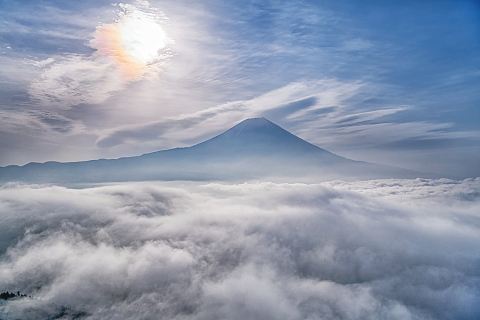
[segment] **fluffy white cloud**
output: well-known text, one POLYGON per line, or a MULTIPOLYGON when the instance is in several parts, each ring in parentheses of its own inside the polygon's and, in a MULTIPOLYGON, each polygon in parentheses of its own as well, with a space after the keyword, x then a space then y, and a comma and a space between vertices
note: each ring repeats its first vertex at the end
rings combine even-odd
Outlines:
POLYGON ((476 266, 480 253, 478 248, 480 221, 480 179, 458 182, 447 180, 383 180, 349 183, 339 181, 313 185, 301 184, 250 183, 236 185, 214 184, 131 183, 74 189, 53 186, 5 184, 0 190, 0 275, 1 291, 20 291, 33 297, 6 301, 0 304, 0 313, 4 319, 28 318, 40 319, 57 317, 95 319, 157 318, 159 314, 171 319, 475 319, 480 311, 478 306, 480 275, 476 266))

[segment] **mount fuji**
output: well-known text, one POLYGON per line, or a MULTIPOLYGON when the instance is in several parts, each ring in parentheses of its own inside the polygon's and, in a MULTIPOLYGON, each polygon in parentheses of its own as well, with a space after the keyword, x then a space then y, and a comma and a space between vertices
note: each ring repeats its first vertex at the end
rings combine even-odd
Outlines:
POLYGON ((14 165, 0 168, 0 182, 15 181, 41 183, 85 183, 156 180, 180 180, 203 181, 214 180, 243 181, 255 179, 284 179, 302 181, 322 181, 336 179, 346 180, 388 178, 436 178, 440 176, 399 168, 347 159, 316 146, 294 135, 268 120, 264 118, 255 118, 245 120, 223 133, 208 140, 190 147, 159 151, 138 156, 115 159, 105 159, 64 163, 58 162, 32 163, 22 166, 14 165))

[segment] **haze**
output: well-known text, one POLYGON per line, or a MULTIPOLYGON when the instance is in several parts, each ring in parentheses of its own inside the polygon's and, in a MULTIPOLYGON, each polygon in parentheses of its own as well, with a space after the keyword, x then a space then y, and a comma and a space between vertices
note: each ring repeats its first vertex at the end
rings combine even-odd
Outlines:
POLYGON ((480 7, 476 0, 401 1, 215 0, 160 0, 113 3, 106 1, 13 0, 0 2, 0 287, 0 320, 83 319, 270 320, 476 320, 480 318, 480 115, 478 105, 480 98, 480 7))

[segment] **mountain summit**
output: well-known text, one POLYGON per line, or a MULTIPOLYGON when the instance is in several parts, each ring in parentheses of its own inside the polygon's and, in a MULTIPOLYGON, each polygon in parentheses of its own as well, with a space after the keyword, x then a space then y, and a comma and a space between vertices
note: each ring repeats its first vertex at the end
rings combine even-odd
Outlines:
POLYGON ((288 145, 292 146, 296 144, 314 146, 301 139, 268 120, 264 118, 252 118, 245 120, 223 133, 209 140, 199 144, 200 145, 217 145, 225 147, 233 145, 237 147, 255 147, 259 146, 264 147, 277 147, 281 145, 288 145))
POLYGON ((203 142, 188 148, 184 148, 185 152, 191 153, 195 155, 201 155, 228 158, 232 160, 236 160, 248 158, 271 157, 278 157, 289 158, 293 156, 297 157, 315 155, 325 161, 341 161, 345 159, 318 147, 296 136, 265 118, 251 118, 243 121, 223 133, 203 142))
POLYGON ((246 119, 223 133, 203 142, 187 148, 179 148, 155 152, 139 156, 109 160, 105 159, 70 163, 48 162, 43 164, 31 163, 24 166, 11 166, 0 168, 0 181, 16 181, 52 183, 97 182, 160 180, 216 180, 243 181, 251 179, 272 179, 285 178, 301 181, 317 181, 335 179, 403 178, 432 177, 432 175, 404 169, 350 160, 332 153, 305 141, 264 118, 246 119))

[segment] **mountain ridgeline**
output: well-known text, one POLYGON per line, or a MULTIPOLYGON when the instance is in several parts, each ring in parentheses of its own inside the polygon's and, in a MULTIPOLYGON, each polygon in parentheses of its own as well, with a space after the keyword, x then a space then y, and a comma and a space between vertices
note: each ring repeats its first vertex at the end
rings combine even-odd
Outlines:
POLYGON ((305 141, 264 118, 255 118, 245 120, 220 135, 193 146, 184 148, 178 148, 150 153, 139 156, 114 159, 105 159, 77 162, 62 163, 58 162, 32 163, 22 166, 14 166, 0 167, 0 182, 15 181, 38 183, 88 183, 159 180, 221 181, 239 181, 267 179, 283 179, 303 181, 322 181, 334 179, 352 180, 357 179, 396 178, 439 178, 433 175, 400 168, 351 160, 334 154, 305 141))

